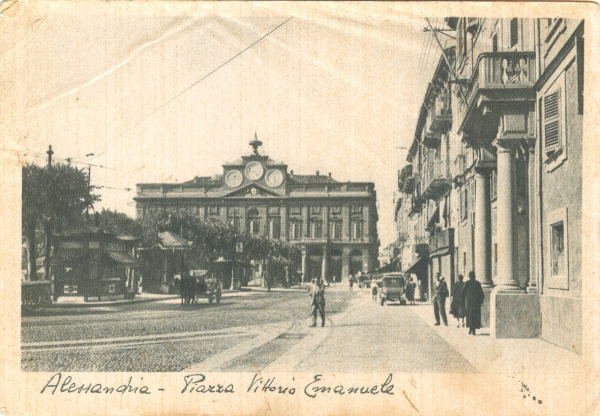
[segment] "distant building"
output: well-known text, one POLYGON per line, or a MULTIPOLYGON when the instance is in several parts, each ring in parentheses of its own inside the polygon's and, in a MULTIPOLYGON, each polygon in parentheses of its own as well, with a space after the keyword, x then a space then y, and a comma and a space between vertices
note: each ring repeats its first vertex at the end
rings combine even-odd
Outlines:
POLYGON ((399 171, 398 188, 403 194, 396 202, 397 241, 402 241, 402 257, 412 262, 404 268, 413 271, 430 287, 436 273, 441 273, 452 285, 459 273, 466 277, 472 269, 483 286, 486 296, 482 317, 494 337, 540 337, 580 352, 582 344, 581 296, 582 292, 581 255, 583 84, 584 21, 559 18, 549 19, 518 19, 445 18, 448 28, 455 31, 455 44, 443 51, 419 112, 419 117, 406 165, 399 171))
POLYGON ((139 183, 135 197, 137 217, 142 217, 151 210, 185 211, 206 219, 227 222, 246 232, 283 240, 299 245, 302 250, 301 271, 307 280, 318 276, 337 281, 346 280, 349 274, 369 271, 376 266, 378 247, 376 195, 374 184, 369 182, 337 182, 330 173, 322 176, 319 171, 311 175, 296 175, 284 162, 277 162, 257 152, 262 143, 256 138, 251 143, 254 152, 224 165, 222 174, 214 177, 197 177, 185 183, 139 183))

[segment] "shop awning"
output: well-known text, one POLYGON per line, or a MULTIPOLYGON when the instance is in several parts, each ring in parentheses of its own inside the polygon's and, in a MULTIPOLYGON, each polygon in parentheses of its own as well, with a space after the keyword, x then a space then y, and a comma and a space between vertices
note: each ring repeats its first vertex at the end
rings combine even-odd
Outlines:
POLYGON ((418 260, 412 265, 407 269, 404 271, 407 273, 416 273, 416 270, 421 267, 426 263, 426 259, 425 258, 421 258, 418 260))
POLYGON ((108 257, 117 263, 128 266, 135 266, 138 264, 137 263, 136 259, 129 255, 125 253, 119 252, 108 252, 108 257))
POLYGON ((158 234, 159 242, 160 247, 164 249, 169 249, 180 250, 189 248, 192 243, 175 233, 169 231, 165 231, 158 234))

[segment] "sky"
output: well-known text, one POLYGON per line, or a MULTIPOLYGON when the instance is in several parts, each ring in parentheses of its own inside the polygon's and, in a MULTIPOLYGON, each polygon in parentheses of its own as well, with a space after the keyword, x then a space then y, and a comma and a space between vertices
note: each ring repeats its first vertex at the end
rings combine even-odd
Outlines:
POLYGON ((298 174, 329 173, 338 181, 370 181, 376 184, 379 219, 378 228, 382 247, 394 240, 393 205, 398 169, 402 167, 414 133, 418 111, 440 53, 434 41, 423 29, 427 21, 391 3, 297 4, 267 3, 135 3, 131 2, 19 3, 4 12, 0 40, 0 101, 7 104, 0 113, 0 128, 5 150, 19 151, 23 162, 43 163, 49 143, 53 145, 55 161, 64 162, 68 157, 76 167, 91 165, 91 181, 103 198, 95 209, 109 208, 135 215, 135 184, 142 182, 182 182, 197 176, 211 176, 222 173, 221 165, 251 151, 247 143, 257 134, 264 144, 260 152, 285 163, 298 174))

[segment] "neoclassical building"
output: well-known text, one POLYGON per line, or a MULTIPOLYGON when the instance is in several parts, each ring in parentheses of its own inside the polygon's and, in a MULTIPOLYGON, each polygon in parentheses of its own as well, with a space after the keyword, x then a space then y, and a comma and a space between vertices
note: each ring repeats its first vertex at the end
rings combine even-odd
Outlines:
POLYGON ((185 183, 137 183, 135 200, 137 217, 141 217, 151 210, 186 211, 203 218, 228 222, 249 233, 259 234, 297 244, 302 248, 302 273, 307 279, 319 276, 337 281, 346 280, 349 274, 365 273, 377 267, 378 247, 376 193, 373 182, 340 182, 332 178, 331 173, 304 175, 295 174, 285 163, 275 161, 257 150, 263 144, 256 137, 250 143, 254 152, 233 162, 224 164, 222 174, 212 177, 197 177, 185 183))
POLYGON ((440 58, 422 104, 406 165, 398 171, 398 196, 395 207, 397 238, 403 269, 419 276, 430 288, 438 272, 453 286, 457 277, 473 271, 483 287, 485 298, 482 310, 482 321, 494 338, 539 337, 581 353, 583 344, 582 329, 582 198, 584 21, 564 18, 526 19, 498 19, 450 17, 444 19, 455 39, 449 47, 440 51, 440 58))

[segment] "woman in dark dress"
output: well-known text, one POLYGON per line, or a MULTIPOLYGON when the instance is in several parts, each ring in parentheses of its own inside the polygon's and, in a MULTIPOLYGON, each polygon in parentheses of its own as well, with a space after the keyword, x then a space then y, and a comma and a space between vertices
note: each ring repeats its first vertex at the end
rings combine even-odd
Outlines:
POLYGON ((457 327, 465 327, 465 310, 463 294, 462 292, 465 284, 463 281, 464 277, 461 273, 458 276, 458 282, 455 283, 452 292, 452 299, 450 308, 450 312, 457 320, 457 327))
POLYGON ((405 287, 406 297, 409 304, 414 305, 415 303, 415 296, 414 298, 415 286, 416 286, 412 279, 407 279, 407 281, 405 287))
POLYGON ((469 328, 469 334, 476 335, 476 329, 481 328, 481 306, 484 298, 484 294, 480 283, 475 279, 475 275, 473 271, 469 271, 469 281, 464 286, 462 293, 464 300, 466 315, 466 323, 469 328))

